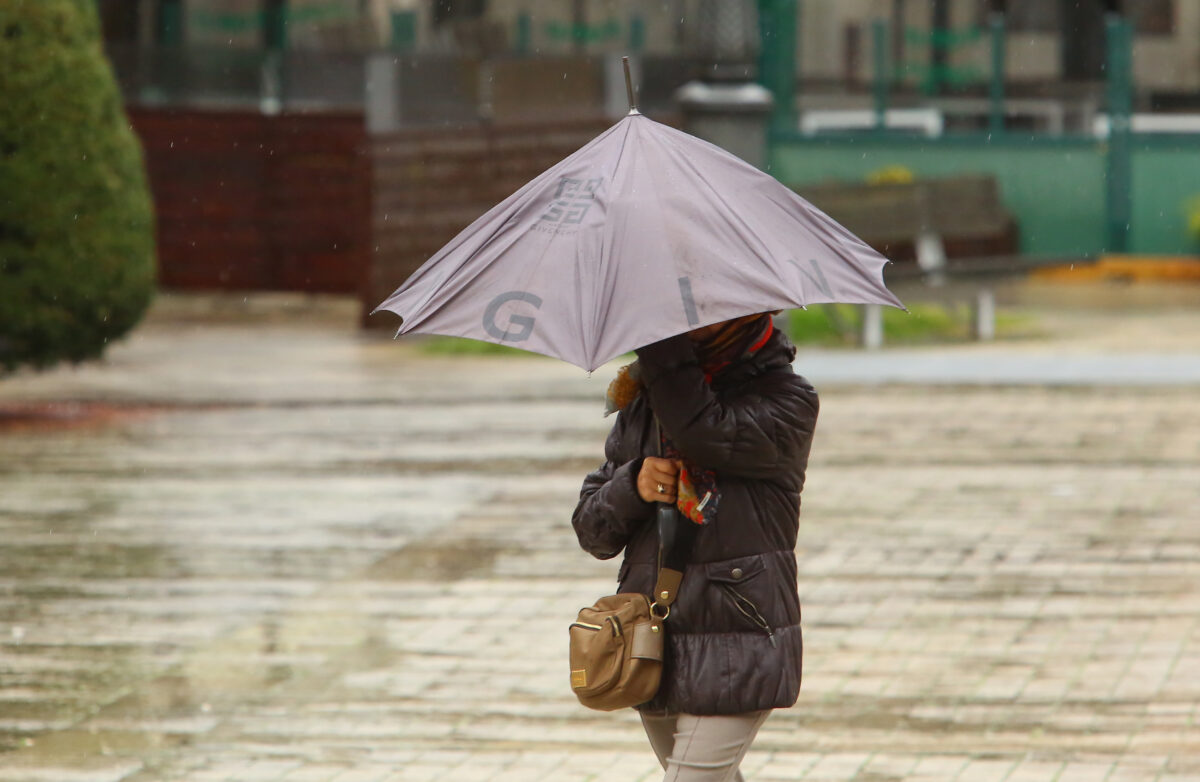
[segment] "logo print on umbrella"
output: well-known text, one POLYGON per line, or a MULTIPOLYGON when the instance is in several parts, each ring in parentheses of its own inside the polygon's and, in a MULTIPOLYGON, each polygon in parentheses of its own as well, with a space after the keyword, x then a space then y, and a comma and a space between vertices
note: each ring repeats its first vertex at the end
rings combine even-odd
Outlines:
POLYGON ((565 225, 581 224, 593 202, 603 178, 582 179, 561 177, 554 198, 546 212, 541 216, 540 221, 565 225))

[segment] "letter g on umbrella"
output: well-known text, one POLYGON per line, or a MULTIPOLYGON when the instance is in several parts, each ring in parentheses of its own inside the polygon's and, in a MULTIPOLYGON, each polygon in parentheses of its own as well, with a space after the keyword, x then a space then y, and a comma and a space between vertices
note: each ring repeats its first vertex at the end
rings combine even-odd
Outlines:
POLYGON ((523 291, 508 291, 497 296, 488 304, 483 317, 483 326, 488 335, 502 342, 521 342, 527 340, 533 332, 536 321, 534 317, 510 312, 508 318, 508 328, 502 328, 497 324, 496 319, 504 305, 510 302, 526 302, 535 310, 541 307, 542 299, 534 294, 523 291), (517 327, 514 332, 513 327, 517 327))

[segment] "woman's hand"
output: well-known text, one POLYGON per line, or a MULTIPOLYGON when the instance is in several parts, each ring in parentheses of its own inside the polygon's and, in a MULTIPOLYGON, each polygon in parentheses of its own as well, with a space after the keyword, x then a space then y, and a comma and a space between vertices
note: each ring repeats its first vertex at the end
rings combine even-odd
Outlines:
POLYGON ((677 461, 654 457, 645 457, 637 479, 637 488, 639 496, 646 502, 659 502, 672 503, 676 501, 679 466, 677 461))

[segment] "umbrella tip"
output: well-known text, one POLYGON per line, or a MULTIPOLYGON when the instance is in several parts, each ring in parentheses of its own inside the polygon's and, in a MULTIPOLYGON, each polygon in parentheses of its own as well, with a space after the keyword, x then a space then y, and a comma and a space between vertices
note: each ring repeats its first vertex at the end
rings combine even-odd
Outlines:
POLYGON ((622 59, 626 84, 628 101, 630 106, 630 114, 638 114, 632 81, 629 57, 624 55, 622 59))

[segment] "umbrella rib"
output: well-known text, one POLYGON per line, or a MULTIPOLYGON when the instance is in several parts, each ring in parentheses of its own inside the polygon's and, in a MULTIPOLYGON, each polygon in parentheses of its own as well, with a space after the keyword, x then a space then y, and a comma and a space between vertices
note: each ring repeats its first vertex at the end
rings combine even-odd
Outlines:
POLYGON ((722 192, 709 180, 688 155, 680 154, 681 150, 673 142, 662 145, 669 155, 679 163, 681 168, 691 173, 724 208, 720 213, 725 223, 731 226, 734 232, 761 257, 770 257, 770 252, 758 237, 757 233, 743 216, 740 210, 731 205, 722 192))
MULTIPOLYGON (((895 299, 882 282, 882 267, 888 263, 887 258, 879 257, 879 279, 875 279, 875 274, 863 268, 857 260, 838 250, 832 239, 841 238, 872 253, 876 252, 849 231, 776 180, 772 178, 763 182, 781 190, 784 195, 815 213, 808 224, 797 220, 768 192, 765 198, 779 208, 791 219, 806 230, 840 258, 873 289, 884 291, 888 298, 895 299)), ((740 225, 754 236, 754 232, 738 210, 733 209, 721 193, 693 163, 687 156, 677 157, 726 208, 724 213, 736 215, 740 225)), ((680 132, 666 127, 667 137, 680 132)), ((769 257, 769 253, 759 242, 761 249, 769 257)), ((739 230, 739 236, 745 237, 743 232, 739 230)), ((676 151, 673 144, 670 150, 676 151)))
MULTIPOLYGON (((854 257, 846 257, 846 253, 839 249, 836 240, 841 240, 853 248, 862 250, 872 254, 877 254, 875 250, 812 204, 790 190, 780 185, 786 198, 797 202, 802 206, 814 213, 810 226, 805 226, 811 235, 822 243, 832 252, 844 260, 847 266, 873 290, 899 302, 882 281, 882 270, 890 261, 881 255, 876 259, 869 259, 861 261, 854 257), (865 267, 868 260, 877 267, 873 270, 865 267)), ((770 197, 770 202, 786 214, 790 214, 784 204, 770 197)))
MULTIPOLYGON (((615 274, 615 266, 611 261, 611 254, 615 245, 611 238, 613 226, 606 213, 605 227, 598 260, 600 267, 596 276, 598 281, 602 280, 604 284, 598 286, 603 298, 596 306, 592 319, 592 351, 588 358, 589 365, 595 365, 599 350, 600 340, 595 338, 603 329, 604 324, 608 323, 613 302, 611 281, 615 274)), ((625 131, 621 138, 620 146, 617 151, 610 176, 611 186, 609 205, 615 203, 618 197, 617 180, 631 135, 638 131, 633 122, 644 120, 651 121, 639 114, 629 114, 617 126, 624 125, 625 131)))

